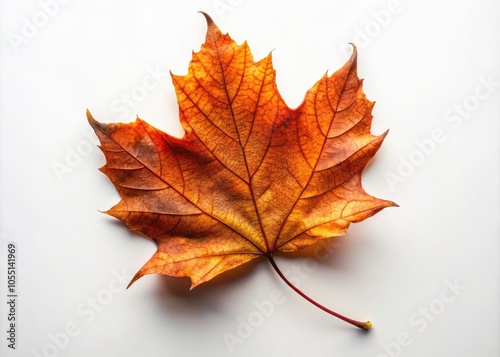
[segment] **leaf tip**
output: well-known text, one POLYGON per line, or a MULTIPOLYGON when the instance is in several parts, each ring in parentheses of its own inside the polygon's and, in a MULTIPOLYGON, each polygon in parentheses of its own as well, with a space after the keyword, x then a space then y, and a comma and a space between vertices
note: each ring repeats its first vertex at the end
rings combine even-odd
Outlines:
POLYGON ((215 24, 214 23, 214 22, 212 18, 206 13, 202 11, 197 11, 200 13, 204 16, 207 22, 207 24, 209 27, 215 24))
POLYGON ((397 207, 395 208, 400 207, 398 204, 392 201, 388 200, 385 201, 385 206, 382 208, 397 207))
POLYGON ((353 50, 353 51, 350 58, 349 57, 348 63, 351 63, 351 65, 357 65, 357 55, 358 53, 356 45, 354 43, 350 42, 349 44, 352 46, 353 50))
POLYGON ((88 108, 86 111, 86 113, 87 119, 90 125, 94 130, 97 134, 97 130, 101 128, 102 124, 95 119, 90 112, 88 108))
POLYGON ((91 125, 97 121, 93 118, 93 117, 88 108, 86 110, 86 114, 88 121, 91 125))
POLYGON ((353 48, 353 56, 356 56, 357 58, 357 48, 355 44, 351 42, 349 43, 353 48))
POLYGON ((126 288, 127 289, 134 284, 137 280, 143 276, 144 275, 140 273, 142 272, 140 271, 136 273, 129 283, 126 288))

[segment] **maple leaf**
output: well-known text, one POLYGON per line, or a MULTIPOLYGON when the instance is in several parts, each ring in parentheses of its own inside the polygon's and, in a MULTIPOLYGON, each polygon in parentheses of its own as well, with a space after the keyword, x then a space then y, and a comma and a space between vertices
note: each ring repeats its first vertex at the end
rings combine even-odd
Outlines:
POLYGON ((351 57, 344 66, 330 76, 324 75, 307 93, 302 104, 294 110, 288 108, 278 91, 270 54, 258 62, 254 61, 247 43, 238 46, 227 34, 223 34, 208 15, 204 14, 208 25, 206 39, 199 52, 193 54, 186 76, 171 75, 179 103, 180 120, 186 134, 181 138, 173 137, 151 126, 139 118, 133 123, 104 124, 96 122, 87 110, 88 119, 100 140, 106 163, 101 169, 113 183, 121 196, 121 201, 105 213, 123 221, 131 230, 143 233, 158 245, 158 250, 134 277, 130 284, 146 274, 163 274, 176 277, 190 277, 192 288, 226 271, 259 257, 266 257, 283 280, 296 291, 318 307, 366 330, 372 325, 351 320, 316 303, 291 284, 277 267, 273 257, 276 252, 294 252, 320 240, 343 235, 351 222, 358 222, 395 203, 373 197, 364 191, 361 184, 361 172, 379 148, 387 132, 379 136, 370 134, 372 102, 366 99, 356 68, 357 54, 355 46, 351 57))

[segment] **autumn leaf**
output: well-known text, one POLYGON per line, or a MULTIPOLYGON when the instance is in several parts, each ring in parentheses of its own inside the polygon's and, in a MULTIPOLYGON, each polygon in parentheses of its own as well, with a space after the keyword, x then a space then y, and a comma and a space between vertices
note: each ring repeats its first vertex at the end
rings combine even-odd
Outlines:
POLYGON ((151 126, 139 118, 133 123, 102 124, 98 122, 87 112, 88 119, 100 140, 106 163, 101 169, 113 183, 121 196, 121 201, 106 213, 123 221, 131 230, 140 232, 158 244, 158 250, 133 278, 131 284, 144 275, 157 274, 191 278, 192 288, 226 271, 263 256, 267 258, 285 282, 307 299, 324 310, 366 329, 371 325, 348 319, 316 303, 291 284, 278 268, 273 257, 276 252, 294 252, 320 240, 344 235, 350 223, 362 221, 394 203, 373 197, 364 191, 361 184, 361 172, 379 148, 386 134, 375 136, 370 133, 373 103, 366 99, 356 68, 357 54, 355 47, 351 57, 343 67, 330 76, 324 75, 306 94, 302 104, 296 109, 288 108, 278 91, 270 55, 255 63, 247 43, 238 46, 227 34, 223 34, 208 15, 204 14, 208 24, 206 39, 199 52, 193 54, 186 76, 172 75, 179 105, 180 120, 186 134, 181 138, 173 137, 151 126))

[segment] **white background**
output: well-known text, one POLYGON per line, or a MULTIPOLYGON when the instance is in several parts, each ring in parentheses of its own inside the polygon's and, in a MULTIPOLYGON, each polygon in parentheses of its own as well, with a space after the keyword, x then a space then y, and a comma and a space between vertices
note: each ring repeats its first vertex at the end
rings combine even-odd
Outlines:
POLYGON ((174 1, 67 1, 56 6, 42 6, 44 1, 0 1, 1 26, 0 121, 1 142, 0 311, 2 356, 257 356, 499 356, 499 225, 500 3, 494 0, 460 1, 248 1, 244 0, 174 1), (192 51, 197 51, 204 40, 206 24, 198 9, 210 13, 223 32, 229 32, 238 43, 248 40, 256 60, 272 51, 279 89, 290 107, 297 107, 306 91, 327 71, 337 70, 349 57, 349 41, 359 45, 359 69, 368 98, 376 101, 372 133, 379 134, 390 128, 388 138, 364 175, 364 185, 368 193, 397 202, 401 208, 390 208, 350 228, 348 237, 331 243, 327 259, 314 265, 314 255, 278 259, 278 263, 312 298, 350 317, 374 322, 373 330, 366 334, 308 304, 283 283, 264 260, 244 267, 188 292, 187 280, 147 275, 126 291, 116 276, 125 275, 127 281, 157 250, 152 242, 130 232, 119 222, 97 211, 108 209, 119 200, 113 185, 97 169, 105 163, 84 116, 87 107, 100 122, 133 121, 136 114, 155 126, 172 134, 181 134, 175 97, 168 71, 185 75, 192 51), (14 241, 18 250, 17 350, 7 349, 6 245, 14 241), (265 304, 275 289, 284 296, 265 317, 253 303, 265 304), (153 89, 139 88, 152 71, 157 73, 153 89), (241 339, 231 346, 223 339, 231 334, 241 339), (245 331, 241 321, 250 319, 256 327, 245 331), (437 130, 439 142, 429 142, 437 130), (127 94, 133 101, 125 104, 127 94))

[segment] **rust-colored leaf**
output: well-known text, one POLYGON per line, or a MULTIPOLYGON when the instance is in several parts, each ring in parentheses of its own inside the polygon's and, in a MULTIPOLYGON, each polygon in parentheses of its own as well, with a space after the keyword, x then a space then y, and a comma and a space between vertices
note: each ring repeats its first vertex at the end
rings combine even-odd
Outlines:
POLYGON ((266 256, 277 270, 272 254, 299 250, 319 240, 343 235, 351 222, 358 222, 389 206, 395 206, 393 202, 376 198, 366 193, 361 186, 362 171, 381 145, 386 133, 376 137, 370 133, 372 102, 366 99, 356 68, 357 55, 355 47, 351 57, 343 67, 330 76, 325 75, 308 91, 302 104, 296 109, 289 109, 277 90, 271 55, 255 63, 247 43, 238 46, 227 34, 223 34, 206 13, 208 27, 206 39, 200 51, 194 54, 186 76, 172 75, 180 110, 180 119, 186 135, 179 139, 162 132, 139 119, 132 123, 101 124, 88 113, 88 119, 100 140, 107 161, 102 170, 116 186, 122 200, 106 213, 123 221, 131 230, 139 231, 156 242, 158 250, 133 278, 132 283, 146 274, 162 274, 178 277, 190 277, 194 287, 224 272, 261 256, 266 256))

